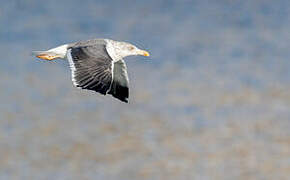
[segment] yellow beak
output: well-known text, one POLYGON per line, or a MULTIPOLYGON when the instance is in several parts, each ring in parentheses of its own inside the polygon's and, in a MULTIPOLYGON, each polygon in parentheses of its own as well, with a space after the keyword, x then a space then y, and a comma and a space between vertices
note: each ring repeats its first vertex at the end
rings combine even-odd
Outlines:
POLYGON ((140 53, 139 54, 143 56, 150 56, 149 52, 148 52, 144 50, 140 50, 140 53))

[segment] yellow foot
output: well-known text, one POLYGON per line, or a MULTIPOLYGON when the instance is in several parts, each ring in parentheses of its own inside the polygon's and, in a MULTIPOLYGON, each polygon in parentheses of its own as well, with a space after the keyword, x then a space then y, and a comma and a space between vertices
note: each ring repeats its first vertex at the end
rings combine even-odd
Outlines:
POLYGON ((45 54, 39 54, 41 55, 37 55, 36 57, 46 60, 52 60, 58 58, 58 56, 54 56, 45 54))

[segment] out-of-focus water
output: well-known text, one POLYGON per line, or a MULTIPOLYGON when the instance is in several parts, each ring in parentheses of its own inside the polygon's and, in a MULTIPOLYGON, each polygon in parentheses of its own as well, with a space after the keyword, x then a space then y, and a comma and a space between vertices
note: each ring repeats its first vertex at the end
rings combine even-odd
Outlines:
POLYGON ((48 1, 28 0, 11 0, 1 2, 0 11, 0 164, 0 179, 52 179, 56 180, 71 179, 152 179, 288 179, 290 175, 290 50, 290 1, 284 0, 271 1, 267 0, 222 0, 218 1, 202 0, 162 0, 133 1, 53 0, 48 1), (66 43, 91 38, 107 38, 129 41, 150 52, 150 58, 138 57, 130 57, 126 59, 130 78, 130 104, 125 104, 108 96, 102 96, 93 92, 73 88, 67 61, 61 60, 51 62, 41 61, 29 55, 32 50, 42 50, 66 43))

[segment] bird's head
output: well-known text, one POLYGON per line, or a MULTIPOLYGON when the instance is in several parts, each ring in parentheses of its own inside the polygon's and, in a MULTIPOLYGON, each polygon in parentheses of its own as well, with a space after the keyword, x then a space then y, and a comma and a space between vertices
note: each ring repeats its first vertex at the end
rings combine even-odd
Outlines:
POLYGON ((148 56, 150 55, 148 51, 142 50, 136 47, 136 46, 126 42, 119 42, 117 43, 117 47, 116 49, 121 56, 123 57, 135 55, 148 56))

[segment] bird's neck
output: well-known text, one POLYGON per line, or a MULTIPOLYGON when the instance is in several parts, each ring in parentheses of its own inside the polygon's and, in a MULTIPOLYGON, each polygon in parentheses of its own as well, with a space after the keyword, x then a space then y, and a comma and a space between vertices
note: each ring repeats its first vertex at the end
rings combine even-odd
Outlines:
POLYGON ((125 55, 121 49, 119 48, 118 43, 118 42, 111 40, 107 39, 106 41, 107 43, 106 48, 108 53, 113 60, 115 62, 116 62, 122 59, 128 55, 125 55))

